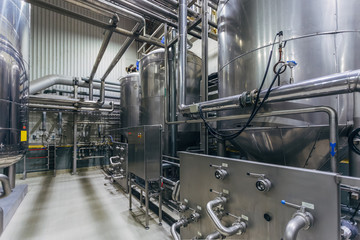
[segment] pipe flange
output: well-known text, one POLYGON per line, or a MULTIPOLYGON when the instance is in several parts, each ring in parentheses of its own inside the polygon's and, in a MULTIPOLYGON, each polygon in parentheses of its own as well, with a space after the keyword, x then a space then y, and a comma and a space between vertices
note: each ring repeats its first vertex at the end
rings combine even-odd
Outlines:
POLYGON ((298 216, 303 218, 304 219, 306 224, 303 229, 306 230, 307 230, 311 227, 312 227, 314 220, 314 219, 311 213, 308 212, 298 211, 293 214, 292 218, 294 218, 298 216))
POLYGON ((251 103, 254 104, 255 104, 258 93, 258 89, 255 89, 250 92, 251 103))

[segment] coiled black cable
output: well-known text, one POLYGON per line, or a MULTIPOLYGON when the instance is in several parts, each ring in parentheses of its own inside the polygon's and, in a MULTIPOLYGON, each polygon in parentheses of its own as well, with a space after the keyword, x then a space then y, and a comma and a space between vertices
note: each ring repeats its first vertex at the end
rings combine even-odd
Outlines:
POLYGON ((219 132, 210 125, 206 120, 203 113, 201 105, 199 107, 199 115, 200 117, 203 121, 206 128, 208 129, 209 133, 217 139, 222 140, 231 140, 235 138, 241 134, 249 125, 266 100, 268 97, 275 82, 283 71, 286 66, 284 65, 279 68, 270 86, 261 103, 258 105, 260 97, 260 93, 264 85, 269 69, 272 57, 274 47, 275 43, 277 37, 283 35, 282 31, 280 31, 280 32, 276 34, 273 42, 268 61, 266 70, 265 71, 260 87, 259 87, 257 96, 255 101, 254 106, 249 118, 246 123, 238 132, 230 134, 224 134, 220 132, 219 132))

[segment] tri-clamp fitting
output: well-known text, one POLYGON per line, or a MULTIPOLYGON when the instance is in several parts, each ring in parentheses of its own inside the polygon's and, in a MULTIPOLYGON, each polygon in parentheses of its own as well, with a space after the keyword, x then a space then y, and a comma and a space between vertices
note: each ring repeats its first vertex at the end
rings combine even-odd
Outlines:
POLYGON ((250 91, 247 91, 242 93, 239 98, 239 106, 243 108, 250 106, 252 106, 255 102, 258 92, 258 91, 259 90, 255 89, 249 92, 250 91))
POLYGON ((291 220, 288 223, 285 229, 284 238, 284 240, 296 240, 299 231, 302 230, 307 230, 311 227, 313 226, 314 219, 312 214, 311 213, 306 211, 306 207, 297 205, 295 204, 289 203, 283 200, 282 204, 295 208, 300 209, 294 213, 291 220))

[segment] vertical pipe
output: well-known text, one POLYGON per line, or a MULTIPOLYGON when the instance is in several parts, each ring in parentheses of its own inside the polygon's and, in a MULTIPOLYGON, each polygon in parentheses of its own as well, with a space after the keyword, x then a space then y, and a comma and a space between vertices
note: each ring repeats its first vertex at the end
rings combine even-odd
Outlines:
POLYGON ((72 174, 75 175, 77 170, 77 114, 75 111, 73 118, 74 116, 74 120, 73 139, 73 165, 72 174))
MULTIPOLYGON (((177 119, 176 114, 177 110, 176 105, 177 107, 176 98, 177 100, 176 91, 176 64, 175 60, 176 48, 174 44, 171 47, 171 61, 169 62, 170 84, 170 121, 176 121, 177 119)), ((177 152, 176 145, 177 133, 178 129, 178 125, 170 125, 171 137, 171 156, 175 157, 177 152)), ((176 38, 176 33, 175 29, 172 29, 172 39, 176 38)))
POLYGON ((46 112, 42 112, 42 120, 41 129, 42 131, 46 131, 46 115, 47 113, 46 112))
POLYGON ((62 112, 59 112, 58 115, 58 135, 61 139, 62 133, 62 112))
MULTIPOLYGON (((105 81, 108 76, 114 68, 126 51, 128 49, 135 39, 135 37, 127 37, 116 56, 114 58, 101 79, 100 95, 100 99, 98 101, 99 105, 103 105, 105 101, 105 81)), ((139 29, 140 24, 138 23, 137 23, 132 30, 133 33, 137 32, 139 29)))
MULTIPOLYGON (((360 155, 353 151, 349 148, 350 153, 349 154, 350 158, 349 165, 349 172, 350 176, 356 177, 360 177, 360 155)), ((353 122, 353 129, 356 129, 360 127, 360 105, 358 104, 360 100, 360 93, 356 92, 355 94, 354 92, 354 103, 353 122)))
MULTIPOLYGON (((201 96, 201 101, 208 101, 208 0, 202 0, 202 75, 201 96)), ((205 154, 208 154, 208 134, 207 130, 204 125, 203 123, 201 126, 201 137, 200 135, 201 143, 201 149, 203 149, 205 154)))
POLYGON ((89 81, 89 100, 92 101, 93 99, 93 80, 99 65, 102 58, 109 43, 113 32, 112 30, 107 30, 104 37, 102 44, 96 59, 95 63, 93 67, 88 81, 89 81))
POLYGON ((186 100, 186 74, 187 52, 187 1, 185 0, 179 0, 179 24, 178 28, 179 32, 178 51, 178 57, 179 61, 178 65, 179 93, 179 103, 180 107, 186 105, 185 98, 186 100))
POLYGON ((217 143, 218 152, 218 156, 225 157, 226 153, 226 148, 225 141, 223 140, 218 140, 217 143))
POLYGON ((16 176, 16 163, 13 164, 8 167, 4 169, 4 173, 7 177, 8 176, 11 189, 14 189, 15 188, 16 176))
POLYGON ((149 182, 146 178, 145 183, 145 204, 146 210, 145 225, 145 229, 149 229, 149 182))
POLYGON ((128 176, 128 181, 129 197, 129 209, 131 212, 132 208, 132 193, 131 180, 132 182, 131 178, 131 174, 129 171, 128 176))

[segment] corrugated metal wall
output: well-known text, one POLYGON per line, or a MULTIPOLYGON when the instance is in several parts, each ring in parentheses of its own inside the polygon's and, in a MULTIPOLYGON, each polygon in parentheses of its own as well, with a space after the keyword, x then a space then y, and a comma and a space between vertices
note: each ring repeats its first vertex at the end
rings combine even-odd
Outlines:
MULTIPOLYGON (((103 38, 104 30, 86 23, 40 8, 32 6, 31 25, 31 80, 50 74, 59 74, 72 76, 85 77, 89 76, 102 42, 103 38)), ((99 79, 103 75, 113 58, 117 53, 126 37, 114 33, 98 69, 95 79, 99 79)), ((136 43, 132 43, 134 44, 129 48, 106 81, 115 82, 122 76, 126 75, 125 67, 136 62, 136 43)), ((89 15, 88 10, 83 10, 79 11, 77 7, 58 0, 48 0, 48 2, 70 9, 74 9, 84 14, 89 15)), ((125 18, 119 22, 119 27, 125 28, 131 30, 136 22, 125 18)), ((58 86, 55 88, 64 90, 71 91, 72 87, 58 86)), ((108 95, 117 96, 116 92, 108 95)), ((87 89, 81 89, 81 91, 87 91, 87 89)), ((94 94, 99 93, 96 89, 94 94)))

